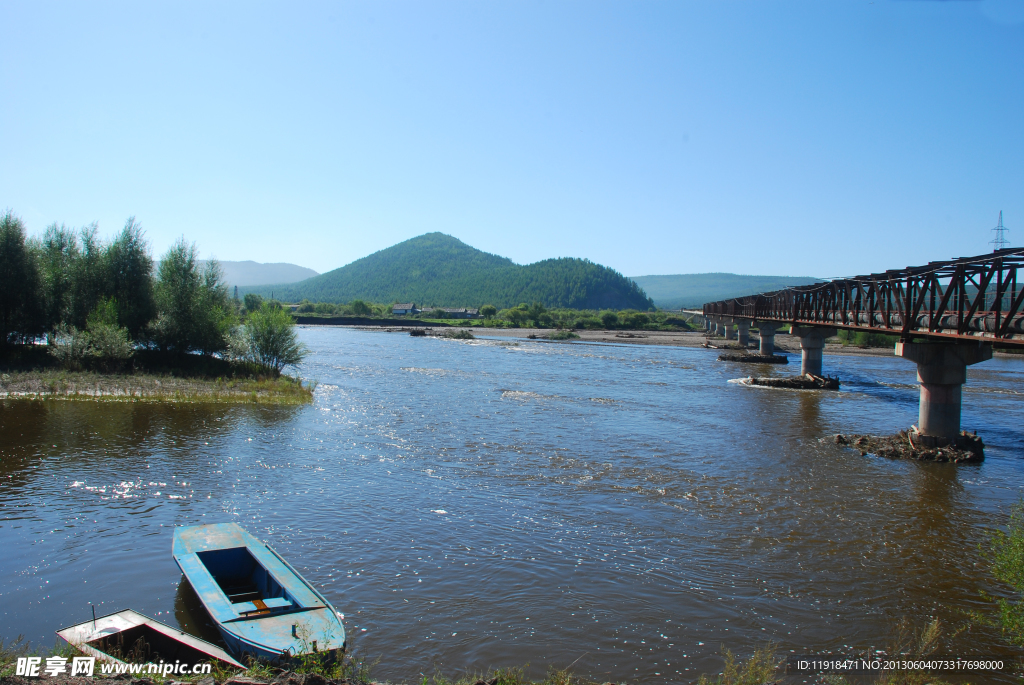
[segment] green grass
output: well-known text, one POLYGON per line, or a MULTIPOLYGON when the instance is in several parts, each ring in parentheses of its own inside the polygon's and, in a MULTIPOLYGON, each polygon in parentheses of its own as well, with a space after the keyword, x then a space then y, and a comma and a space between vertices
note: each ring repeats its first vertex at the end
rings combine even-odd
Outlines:
POLYGON ((189 378, 143 373, 121 374, 106 374, 90 371, 67 371, 55 369, 43 369, 32 371, 14 371, 0 374, 0 399, 51 399, 131 402, 189 402, 303 404, 311 402, 316 384, 284 375, 277 377, 247 377, 189 378))
POLYGON ((0 359, 0 400, 24 398, 35 399, 48 398, 74 400, 188 402, 302 404, 311 402, 316 383, 273 372, 251 364, 235 363, 212 357, 167 354, 152 350, 138 350, 130 368, 120 371, 109 372, 97 368, 72 371, 61 368, 47 352, 45 346, 25 345, 5 348, 0 359))

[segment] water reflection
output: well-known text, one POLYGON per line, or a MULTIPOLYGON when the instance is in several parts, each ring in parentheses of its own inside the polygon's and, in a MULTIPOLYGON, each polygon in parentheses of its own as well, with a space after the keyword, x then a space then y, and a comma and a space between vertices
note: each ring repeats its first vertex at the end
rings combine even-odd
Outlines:
POLYGON ((219 631, 202 604, 200 599, 187 579, 181 575, 174 598, 174 618, 181 629, 193 635, 219 646, 226 648, 219 631))

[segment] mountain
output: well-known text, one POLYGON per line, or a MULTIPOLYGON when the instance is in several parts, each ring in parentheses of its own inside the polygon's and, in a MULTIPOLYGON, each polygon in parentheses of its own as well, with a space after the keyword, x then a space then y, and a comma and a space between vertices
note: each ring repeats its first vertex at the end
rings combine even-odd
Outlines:
POLYGON ((318 271, 289 263, 259 263, 252 261, 218 261, 224 275, 224 282, 229 286, 254 286, 298 282, 318 275, 318 271))
POLYGON ((648 309, 654 306, 640 287, 614 270, 583 259, 567 258, 550 259, 522 267, 506 258, 480 251, 450 236, 436 232, 416 237, 357 260, 343 267, 294 284, 244 289, 286 301, 307 300, 340 303, 361 299, 376 302, 414 302, 419 306, 478 307, 488 303, 501 308, 537 301, 548 307, 564 307, 584 309, 648 309))
POLYGON ((823 280, 810 277, 754 276, 726 273, 704 273, 698 274, 663 275, 640 276, 632 278, 652 299, 657 306, 666 309, 699 308, 702 304, 741 296, 773 291, 796 285, 804 285, 819 282, 823 280))

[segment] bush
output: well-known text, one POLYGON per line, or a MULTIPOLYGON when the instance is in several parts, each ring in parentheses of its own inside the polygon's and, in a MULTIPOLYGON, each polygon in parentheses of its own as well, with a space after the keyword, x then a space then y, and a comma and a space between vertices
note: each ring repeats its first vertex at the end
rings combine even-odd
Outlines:
POLYGON ((236 360, 251 362, 279 374, 284 367, 301 363, 307 352, 307 348, 297 341, 294 329, 294 319, 285 311, 265 303, 258 311, 251 313, 245 324, 232 331, 228 338, 228 355, 236 360))
POLYGON ((1013 644, 1024 646, 1024 499, 1014 506, 1006 532, 996 530, 992 535, 989 556, 992 566, 993 575, 999 580, 1013 588, 1013 599, 997 599, 999 611, 999 623, 1004 635, 1013 644))
POLYGON ((71 325, 62 324, 53 331, 48 351, 55 358, 62 367, 68 370, 79 370, 82 366, 82 362, 89 349, 89 335, 86 331, 82 331, 71 325))
POLYGON ((101 300, 87 320, 87 326, 89 342, 89 353, 103 361, 105 365, 120 366, 133 355, 134 349, 128 328, 118 326, 119 316, 117 302, 111 298, 101 300))
POLYGON ((467 340, 475 339, 473 333, 467 330, 459 330, 457 331, 448 331, 442 334, 442 337, 450 339, 467 340))
POLYGON ((485 305, 480 308, 479 312, 482 317, 487 318, 492 318, 497 314, 497 310, 495 306, 491 305, 485 305))

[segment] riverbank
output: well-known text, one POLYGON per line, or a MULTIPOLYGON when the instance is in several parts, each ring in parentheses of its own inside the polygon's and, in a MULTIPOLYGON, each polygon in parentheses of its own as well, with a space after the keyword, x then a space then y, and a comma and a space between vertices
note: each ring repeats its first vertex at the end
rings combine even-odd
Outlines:
MULTIPOLYGON (((706 347, 705 343, 709 342, 713 349, 733 349, 734 341, 726 341, 720 337, 708 337, 704 331, 635 331, 613 330, 581 330, 572 331, 580 338, 562 342, 594 342, 614 344, 645 345, 676 347, 706 347)), ((459 327, 454 325, 444 330, 448 333, 466 330, 478 337, 493 337, 544 340, 555 333, 557 329, 459 327)), ((834 355, 889 357, 894 355, 893 347, 861 347, 833 342, 826 342, 824 353, 834 355)), ((801 352, 799 338, 780 332, 775 337, 776 354, 793 354, 799 356, 801 352)), ((358 330, 407 333, 418 326, 395 326, 385 327, 353 326, 358 330)), ((1017 357, 1021 356, 997 350, 992 354, 997 357, 1017 357)), ((749 350, 757 350, 757 337, 752 335, 749 350)))
POLYGON ((91 371, 33 370, 29 371, 14 371, 0 374, 0 399, 43 399, 135 401, 265 403, 282 404, 304 404, 312 401, 314 385, 285 375, 275 378, 254 378, 228 377, 212 378, 176 377, 171 375, 140 373, 100 373, 91 371))
MULTIPOLYGON (((720 337, 713 336, 709 338, 704 331, 637 331, 615 330, 581 330, 573 330, 579 339, 557 342, 594 342, 614 344, 648 345, 678 347, 707 347, 706 343, 710 343, 712 349, 734 349, 735 341, 727 341, 720 337)), ((477 337, 497 337, 521 339, 546 340, 557 329, 459 327, 454 325, 444 330, 450 334, 463 330, 471 332, 477 337)), ((840 342, 826 342, 824 353, 834 355, 885 357, 894 356, 894 349, 890 347, 861 347, 853 345, 844 345, 840 342)), ((800 339, 780 331, 775 337, 775 354, 801 354, 800 339)), ((408 332, 418 326, 401 326, 381 327, 356 326, 352 328, 380 332, 408 332)), ((996 350, 992 353, 997 357, 1017 358, 1022 355, 996 350)), ((754 352, 757 348, 757 337, 752 335, 749 349, 754 352)))
POLYGON ((45 345, 29 345, 8 349, 0 364, 0 400, 42 399, 175 402, 206 402, 303 404, 311 402, 315 385, 284 374, 278 375, 259 367, 208 356, 192 355, 170 355, 150 350, 141 350, 121 369, 111 369, 98 366, 73 370, 64 369, 48 354, 45 345))

